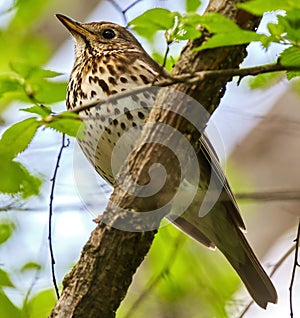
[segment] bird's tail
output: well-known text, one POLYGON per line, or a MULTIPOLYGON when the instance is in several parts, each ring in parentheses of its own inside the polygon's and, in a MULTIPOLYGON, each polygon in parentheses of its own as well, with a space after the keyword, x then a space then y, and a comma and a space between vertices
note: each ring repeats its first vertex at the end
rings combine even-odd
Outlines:
POLYGON ((242 246, 244 253, 244 258, 242 262, 239 262, 230 255, 224 250, 222 250, 222 246, 218 247, 231 264, 239 275, 253 299, 260 307, 265 308, 267 307, 268 302, 277 303, 277 294, 275 289, 269 277, 264 270, 254 253, 246 239, 243 233, 240 230, 240 242, 242 246))
POLYGON ((212 239, 205 231, 201 231, 195 222, 190 222, 189 218, 178 217, 173 223, 175 225, 191 237, 209 247, 213 247, 216 246, 224 255, 238 274, 242 280, 253 299, 260 307, 265 308, 267 307, 268 302, 275 303, 277 302, 277 293, 270 279, 262 267, 246 239, 242 231, 238 228, 233 226, 233 224, 229 224, 231 230, 226 233, 223 233, 222 237, 215 236, 216 239, 212 239), (227 240, 234 241, 235 247, 228 247, 228 243, 227 240))

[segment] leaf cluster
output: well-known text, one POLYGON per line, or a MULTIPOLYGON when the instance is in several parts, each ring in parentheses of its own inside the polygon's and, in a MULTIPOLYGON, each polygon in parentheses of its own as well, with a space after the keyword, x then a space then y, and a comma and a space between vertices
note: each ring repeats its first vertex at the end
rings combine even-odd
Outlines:
MULTIPOLYGON (((266 50, 273 43, 282 45, 282 52, 279 57, 280 64, 284 66, 299 68, 300 64, 300 6, 299 1, 295 0, 284 1, 260 0, 253 0, 239 4, 239 8, 256 15, 262 15, 267 12, 274 11, 277 17, 277 22, 267 24, 268 34, 259 33, 252 31, 244 30, 232 21, 217 13, 206 13, 202 15, 195 12, 198 6, 193 7, 190 11, 183 14, 176 12, 172 12, 166 9, 151 9, 140 16, 132 20, 129 24, 135 32, 149 40, 153 39, 154 35, 159 31, 163 31, 168 44, 173 42, 196 38, 200 36, 204 30, 208 31, 210 35, 204 43, 195 50, 202 51, 219 47, 240 45, 252 42, 259 42, 266 50)), ((300 74, 298 71, 287 71, 287 78, 290 79, 300 74)))

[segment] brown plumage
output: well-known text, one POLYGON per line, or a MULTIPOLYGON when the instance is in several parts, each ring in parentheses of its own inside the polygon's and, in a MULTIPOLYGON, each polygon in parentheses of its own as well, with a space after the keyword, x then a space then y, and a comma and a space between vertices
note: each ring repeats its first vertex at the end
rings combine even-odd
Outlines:
MULTIPOLYGON (((198 241, 209 247, 217 246, 234 268, 241 278, 252 297, 259 306, 266 308, 268 302, 276 303, 277 299, 275 288, 254 254, 242 231, 245 227, 233 194, 225 177, 212 147, 207 139, 203 136, 200 140, 198 158, 201 174, 200 184, 193 202, 186 211, 172 222, 184 232, 198 241), (216 189, 221 187, 221 194, 209 213, 199 216, 199 207, 202 203, 209 181, 213 182, 216 189)), ((167 74, 145 51, 132 34, 121 26, 108 22, 90 23, 82 24, 62 15, 57 15, 58 19, 64 24, 76 40, 75 61, 68 86, 67 99, 67 108, 71 109, 87 103, 102 101, 109 96, 164 78, 167 74)), ((110 183, 114 185, 114 176, 133 146, 150 111, 152 103, 155 98, 154 93, 145 93, 135 94, 125 100, 121 99, 89 109, 80 113, 86 124, 85 138, 79 141, 82 150, 100 175, 110 183), (111 161, 112 154, 117 147, 120 154, 120 160, 113 167, 111 161), (117 141, 125 135, 121 145, 117 141)), ((177 208, 176 203, 171 210, 176 214, 177 208)))

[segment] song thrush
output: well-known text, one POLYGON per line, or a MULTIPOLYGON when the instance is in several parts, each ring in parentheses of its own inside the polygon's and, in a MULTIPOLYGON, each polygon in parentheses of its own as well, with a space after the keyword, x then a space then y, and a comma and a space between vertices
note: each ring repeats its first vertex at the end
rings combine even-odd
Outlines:
MULTIPOLYGON (((71 109, 89 103, 106 100, 109 96, 123 92, 165 77, 169 74, 148 55, 133 35, 126 29, 116 24, 108 22, 90 23, 79 23, 58 13, 57 17, 71 33, 76 41, 74 66, 69 81, 66 100, 67 108, 71 109)), ((260 264, 242 232, 245 228, 232 192, 209 142, 203 136, 200 141, 201 149, 201 169, 210 170, 216 174, 220 183, 222 194, 209 213, 200 217, 198 208, 189 207, 186 212, 172 222, 181 230, 206 246, 217 246, 225 256, 240 276, 252 297, 259 306, 266 308, 268 302, 276 303, 277 297, 275 288, 260 264)), ((86 123, 85 138, 78 141, 84 153, 100 175, 110 183, 114 185, 114 172, 111 159, 116 147, 124 159, 133 147, 136 137, 128 132, 134 130, 139 133, 148 115, 155 95, 145 91, 140 94, 134 94, 125 101, 121 99, 80 112, 80 115, 86 123), (117 141, 124 136, 121 144, 117 141)), ((200 183, 199 192, 203 191, 203 185, 200 183)), ((118 167, 123 163, 117 163, 118 167)))

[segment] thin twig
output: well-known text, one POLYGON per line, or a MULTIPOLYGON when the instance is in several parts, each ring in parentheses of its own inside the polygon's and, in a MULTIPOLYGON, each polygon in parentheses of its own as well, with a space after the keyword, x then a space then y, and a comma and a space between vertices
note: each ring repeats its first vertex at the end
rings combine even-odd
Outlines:
POLYGON ((180 233, 176 239, 174 243, 174 247, 169 256, 165 264, 165 265, 160 272, 144 290, 135 301, 131 306, 124 318, 128 318, 132 317, 133 313, 137 310, 138 306, 142 303, 153 289, 159 282, 162 278, 169 274, 171 268, 174 263, 180 247, 179 244, 184 242, 184 238, 180 233))
POLYGON ((126 16, 127 11, 128 11, 132 8, 138 3, 144 0, 138 0, 134 1, 124 9, 122 9, 122 8, 117 1, 113 0, 109 0, 110 3, 115 7, 117 11, 119 11, 123 18, 124 24, 125 25, 127 26, 128 24, 128 20, 126 16))
POLYGON ((298 189, 288 189, 290 190, 286 190, 278 191, 272 190, 256 192, 238 193, 235 194, 236 199, 242 200, 246 200, 263 201, 263 202, 270 201, 296 201, 300 200, 300 190, 298 189))
MULTIPOLYGON (((276 272, 282 265, 292 253, 295 249, 295 246, 292 246, 276 263, 273 267, 273 268, 269 275, 270 277, 274 277, 273 276, 276 272)), ((253 303, 254 305, 254 301, 252 299, 247 305, 242 312, 239 317, 240 318, 244 317, 244 316, 248 311, 250 307, 251 307, 253 303)))
POLYGON ((290 309, 290 317, 292 318, 294 317, 293 308, 293 289, 296 272, 297 267, 299 266, 298 257, 299 248, 300 234, 300 218, 299 221, 297 232, 297 235, 295 241, 295 251, 293 267, 291 280, 290 282, 289 291, 290 309))
POLYGON ((60 296, 55 274, 55 261, 53 248, 52 235, 52 224, 53 208, 54 194, 56 182, 57 175, 60 162, 64 148, 68 147, 70 143, 69 139, 66 140, 65 134, 62 134, 62 140, 60 149, 58 154, 53 176, 50 181, 52 182, 50 196, 49 208, 48 229, 48 233, 49 249, 51 261, 51 267, 52 279, 57 298, 59 299, 60 296))
POLYGON ((73 108, 71 112, 79 113, 79 112, 90 109, 96 106, 100 106, 104 104, 112 102, 144 91, 154 86, 162 87, 166 87, 178 83, 192 84, 196 84, 203 81, 204 78, 214 78, 234 76, 238 76, 243 77, 251 75, 252 76, 260 74, 274 72, 292 70, 296 71, 299 68, 286 67, 279 64, 269 64, 260 66, 237 69, 208 70, 192 73, 194 74, 185 74, 173 76, 170 75, 168 78, 161 80, 148 84, 139 86, 130 90, 125 91, 112 95, 105 100, 89 103, 73 108))

